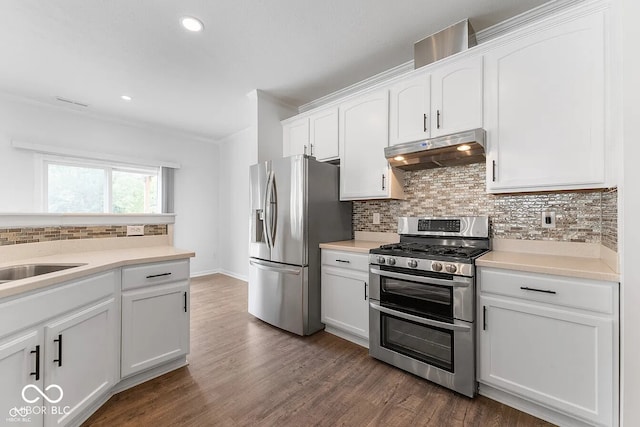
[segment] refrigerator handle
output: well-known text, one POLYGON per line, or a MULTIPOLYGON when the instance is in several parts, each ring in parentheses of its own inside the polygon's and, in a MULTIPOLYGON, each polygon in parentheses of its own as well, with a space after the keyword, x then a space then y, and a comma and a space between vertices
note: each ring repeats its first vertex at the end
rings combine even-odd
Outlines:
POLYGON ((271 202, 270 217, 271 234, 270 239, 272 248, 275 244, 275 240, 277 227, 278 217, 278 209, 277 190, 275 173, 272 171, 271 188, 271 202))
POLYGON ((268 271, 287 274, 300 275, 302 271, 302 268, 290 267, 284 266, 280 264, 263 261, 252 259, 250 259, 250 265, 254 266, 257 268, 268 271))
POLYGON ((264 196, 264 204, 263 202, 264 211, 263 230, 266 242, 268 247, 272 249, 271 235, 270 230, 271 212, 270 193, 272 174, 272 172, 268 172, 267 181, 264 196))

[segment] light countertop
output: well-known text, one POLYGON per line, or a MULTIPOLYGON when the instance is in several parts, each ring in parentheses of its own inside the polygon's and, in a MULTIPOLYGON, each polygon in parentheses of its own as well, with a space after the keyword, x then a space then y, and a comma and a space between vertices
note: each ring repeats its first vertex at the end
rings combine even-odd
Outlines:
POLYGON ((355 240, 344 240, 346 241, 341 241, 322 243, 318 246, 322 249, 327 249, 344 251, 360 253, 369 253, 370 249, 376 248, 388 243, 383 241, 355 240))
POLYGON ((492 251, 482 256, 476 260, 476 265, 482 267, 490 267, 530 272, 599 280, 619 282, 619 275, 608 266, 602 259, 593 257, 576 257, 557 255, 502 251, 492 251))
POLYGON ((0 262, 0 268, 16 265, 40 263, 69 264, 86 264, 81 266, 43 275, 12 281, 0 284, 0 298, 8 297, 68 281, 85 277, 97 273, 129 265, 185 259, 196 256, 194 252, 181 250, 171 246, 150 246, 121 249, 99 250, 95 251, 62 253, 15 260, 8 262, 0 262))

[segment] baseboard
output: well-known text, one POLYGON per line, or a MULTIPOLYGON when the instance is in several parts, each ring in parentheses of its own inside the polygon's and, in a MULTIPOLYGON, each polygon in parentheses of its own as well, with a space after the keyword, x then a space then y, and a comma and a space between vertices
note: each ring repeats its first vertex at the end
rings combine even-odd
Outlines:
POLYGON ((220 273, 220 269, 215 269, 213 270, 209 270, 191 273, 189 277, 194 278, 209 275, 220 273))
POLYGON ((325 331, 334 335, 352 342, 368 349, 369 347, 369 343, 368 339, 364 339, 360 337, 339 329, 334 328, 328 325, 325 327, 325 331))
POLYGON ((560 426, 573 427, 586 427, 594 425, 563 414, 559 412, 537 404, 490 386, 480 383, 478 394, 499 402, 546 421, 560 426))
POLYGON ((242 281, 248 282, 248 276, 235 273, 227 270, 221 269, 219 271, 220 274, 223 274, 242 281))

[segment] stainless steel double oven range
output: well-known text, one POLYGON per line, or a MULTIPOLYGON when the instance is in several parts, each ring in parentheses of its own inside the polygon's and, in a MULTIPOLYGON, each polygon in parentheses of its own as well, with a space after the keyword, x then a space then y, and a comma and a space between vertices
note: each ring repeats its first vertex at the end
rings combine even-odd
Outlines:
POLYGON ((477 388, 475 376, 475 259, 490 249, 488 217, 427 218, 400 217, 399 224, 400 243, 385 245, 370 251, 370 329, 369 352, 371 356, 471 397, 475 395, 477 388))

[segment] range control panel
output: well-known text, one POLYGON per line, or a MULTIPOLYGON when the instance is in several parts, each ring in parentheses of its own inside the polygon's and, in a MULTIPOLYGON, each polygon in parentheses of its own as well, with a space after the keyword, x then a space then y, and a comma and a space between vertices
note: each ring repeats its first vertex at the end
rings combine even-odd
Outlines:
POLYGON ((447 232, 460 232, 461 226, 461 221, 458 219, 418 219, 418 231, 447 232))

